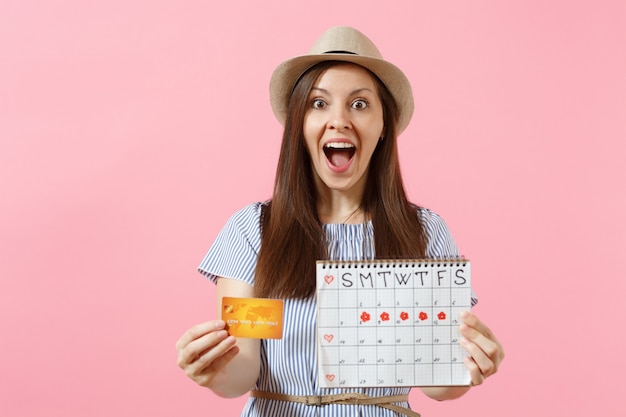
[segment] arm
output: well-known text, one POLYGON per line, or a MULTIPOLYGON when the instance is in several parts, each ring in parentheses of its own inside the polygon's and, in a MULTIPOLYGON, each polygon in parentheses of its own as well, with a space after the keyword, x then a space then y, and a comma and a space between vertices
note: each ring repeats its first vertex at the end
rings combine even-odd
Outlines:
MULTIPOLYGON (((200 385, 207 387, 221 397, 235 397, 243 395, 251 389, 258 378, 260 367, 260 340, 254 339, 236 338, 227 334, 223 320, 212 320, 195 326, 188 330, 179 340, 177 344, 178 356, 178 364, 190 378, 200 385)), ((216 300, 218 318, 221 314, 221 300, 223 296, 238 297, 253 297, 253 287, 240 281, 232 279, 219 278, 217 282, 216 300)))
POLYGON ((422 387, 421 389, 423 393, 429 397, 439 401, 455 399, 460 397, 470 390, 469 386, 456 387, 448 386, 443 386, 439 387, 422 387))
POLYGON ((464 387, 425 387, 421 389, 426 395, 434 399, 441 400, 445 400, 457 398, 468 392, 471 386, 479 385, 483 383, 486 378, 496 373, 504 356, 504 351, 502 346, 490 329, 472 312, 466 311, 461 314, 462 323, 459 329, 463 338, 460 343, 468 352, 470 356, 465 358, 465 365, 469 369, 471 378, 470 386, 464 387))

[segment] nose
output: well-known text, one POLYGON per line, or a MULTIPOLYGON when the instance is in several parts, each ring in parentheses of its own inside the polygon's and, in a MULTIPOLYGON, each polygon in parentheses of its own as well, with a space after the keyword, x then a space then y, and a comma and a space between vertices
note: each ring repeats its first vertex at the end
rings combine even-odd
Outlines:
POLYGON ((351 128, 351 124, 349 114, 346 108, 339 106, 331 111, 329 115, 328 128, 340 131, 351 128))

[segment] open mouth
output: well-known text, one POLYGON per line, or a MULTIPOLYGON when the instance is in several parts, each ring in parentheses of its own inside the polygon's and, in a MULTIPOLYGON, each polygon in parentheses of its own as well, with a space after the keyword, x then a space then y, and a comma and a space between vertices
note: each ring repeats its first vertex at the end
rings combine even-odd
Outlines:
POLYGON ((350 161, 355 154, 356 148, 352 144, 345 142, 332 142, 325 145, 323 149, 326 157, 331 164, 336 167, 339 168, 346 166, 350 161))

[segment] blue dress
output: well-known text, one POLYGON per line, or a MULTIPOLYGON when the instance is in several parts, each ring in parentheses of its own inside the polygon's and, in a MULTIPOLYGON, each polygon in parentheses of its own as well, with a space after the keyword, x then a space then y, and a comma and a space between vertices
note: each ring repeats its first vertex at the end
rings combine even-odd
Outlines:
MULTIPOLYGON (((328 389, 319 388, 317 381, 316 335, 316 303, 315 296, 305 300, 295 299, 284 299, 283 339, 265 339, 261 341, 261 363, 260 374, 254 389, 264 391, 295 395, 324 395, 348 392, 358 392, 371 396, 383 396, 407 394, 411 388, 374 388, 328 389)), ((218 277, 236 279, 253 285, 257 257, 261 245, 260 220, 262 203, 252 203, 234 214, 225 225, 199 266, 199 272, 215 283, 218 277)), ((398 413, 372 405, 351 405, 331 404, 319 407, 284 401, 278 401, 249 397, 241 417, 282 417, 286 416, 329 417, 350 416, 373 417, 395 417, 398 413)), ((363 224, 327 224, 323 226, 328 245, 329 258, 335 260, 374 259, 373 228, 371 221, 363 224)), ((428 209, 419 208, 418 212, 426 231, 428 241, 426 257, 458 257, 457 247, 443 219, 428 209)))

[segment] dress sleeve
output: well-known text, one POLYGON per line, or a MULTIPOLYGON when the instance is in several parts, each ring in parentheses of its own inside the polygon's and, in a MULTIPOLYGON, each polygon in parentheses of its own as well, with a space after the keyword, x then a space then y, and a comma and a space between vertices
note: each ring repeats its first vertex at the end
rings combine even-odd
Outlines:
POLYGON ((253 285, 258 253, 261 245, 261 232, 260 227, 261 203, 255 203, 247 206, 237 212, 228 220, 198 267, 198 271, 216 284, 218 277, 232 278, 253 285))
MULTIPOLYGON (((426 231, 427 243, 426 256, 429 258, 459 258, 460 256, 457 246, 447 225, 443 218, 432 211, 421 207, 419 211, 420 218, 426 231)), ((472 307, 478 303, 478 298, 472 288, 471 299, 472 307)))
POLYGON ((442 217, 430 210, 421 207, 419 212, 422 223, 426 231, 427 243, 426 256, 429 258, 456 258, 460 256, 457 246, 446 223, 442 217))

